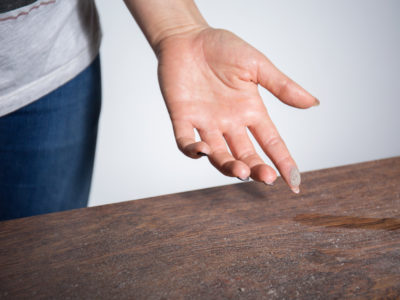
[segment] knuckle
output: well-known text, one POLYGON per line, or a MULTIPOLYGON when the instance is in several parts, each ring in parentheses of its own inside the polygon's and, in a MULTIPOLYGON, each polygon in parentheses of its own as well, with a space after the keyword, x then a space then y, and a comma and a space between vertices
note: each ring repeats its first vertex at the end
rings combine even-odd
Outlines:
POLYGON ((248 150, 242 153, 238 156, 238 159, 243 161, 248 160, 248 159, 253 157, 256 153, 252 150, 248 150))
POLYGON ((226 150, 221 146, 217 146, 212 150, 211 155, 214 159, 219 161, 222 160, 226 153, 226 150))
POLYGON ((292 159, 290 155, 288 154, 283 155, 282 157, 280 157, 276 160, 276 164, 279 165, 283 164, 285 162, 292 162, 292 159))
POLYGON ((280 136, 278 135, 276 135, 271 137, 265 141, 265 146, 268 147, 272 147, 282 142, 282 140, 280 136))
POLYGON ((279 98, 287 93, 290 87, 291 82, 290 79, 286 78, 285 78, 277 85, 276 92, 275 92, 277 97, 279 98))

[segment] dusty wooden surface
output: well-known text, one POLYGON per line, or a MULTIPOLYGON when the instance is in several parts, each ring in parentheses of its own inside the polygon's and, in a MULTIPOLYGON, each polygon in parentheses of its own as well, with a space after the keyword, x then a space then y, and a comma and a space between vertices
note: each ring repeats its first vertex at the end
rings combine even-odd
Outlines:
POLYGON ((28 218, 0 223, 0 298, 9 299, 27 298, 98 299, 321 299, 400 297, 400 157, 307 173, 303 175, 302 194, 292 194, 281 180, 273 187, 251 182, 160 197, 28 218))

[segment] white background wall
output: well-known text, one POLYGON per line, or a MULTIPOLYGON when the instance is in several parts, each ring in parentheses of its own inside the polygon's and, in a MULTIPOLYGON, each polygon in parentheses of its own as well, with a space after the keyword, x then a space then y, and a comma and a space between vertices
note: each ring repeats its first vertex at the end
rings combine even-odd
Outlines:
MULTIPOLYGON (((262 95, 273 119, 302 171, 317 169, 400 155, 399 131, 400 127, 400 1, 340 0, 266 1, 200 0, 196 2, 211 26, 229 29, 263 52, 282 70, 320 99, 320 107, 307 110, 298 110, 285 106, 267 92, 262 91, 262 95)), ((227 184, 236 183, 238 179, 222 176, 209 164, 207 159, 191 160, 180 153, 176 147, 169 118, 159 91, 156 74, 156 59, 139 28, 129 14, 122 1, 97 0, 104 33, 102 48, 103 93, 104 98, 90 206, 227 184)))

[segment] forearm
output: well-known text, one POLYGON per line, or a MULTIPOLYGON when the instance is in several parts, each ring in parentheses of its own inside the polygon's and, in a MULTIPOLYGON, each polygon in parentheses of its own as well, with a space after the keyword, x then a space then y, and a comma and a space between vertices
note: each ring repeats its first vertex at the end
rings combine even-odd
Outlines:
POLYGON ((157 53, 160 43, 169 36, 208 27, 207 23, 202 16, 195 4, 192 0, 124 0, 128 8, 143 32, 154 51, 157 53))

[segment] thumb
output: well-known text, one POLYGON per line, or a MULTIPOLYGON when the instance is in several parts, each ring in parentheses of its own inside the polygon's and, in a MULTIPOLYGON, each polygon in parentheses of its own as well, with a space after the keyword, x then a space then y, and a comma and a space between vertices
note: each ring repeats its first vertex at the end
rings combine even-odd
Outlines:
POLYGON ((257 78, 258 83, 268 90, 279 99, 286 104, 298 108, 308 108, 314 106, 318 106, 320 102, 318 100, 299 85, 284 74, 277 68, 264 56, 258 65, 257 78))

